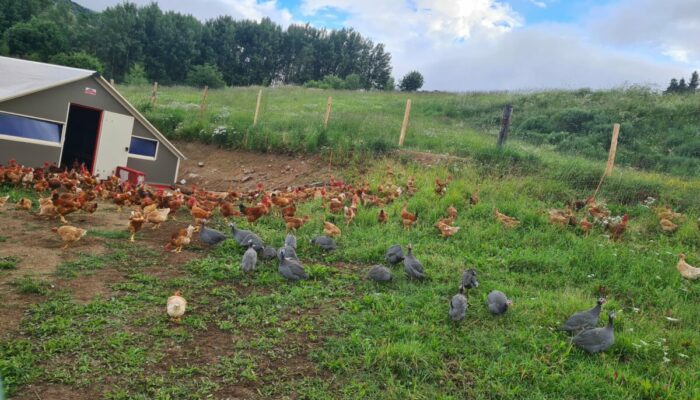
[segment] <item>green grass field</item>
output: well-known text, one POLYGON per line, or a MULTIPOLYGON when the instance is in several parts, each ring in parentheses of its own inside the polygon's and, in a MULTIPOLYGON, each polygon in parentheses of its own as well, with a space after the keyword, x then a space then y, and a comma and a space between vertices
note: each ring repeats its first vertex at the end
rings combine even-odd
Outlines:
POLYGON ((553 91, 529 93, 420 93, 329 91, 291 87, 264 88, 259 125, 252 127, 258 87, 210 90, 205 115, 199 119, 200 90, 183 87, 161 87, 156 107, 149 106, 150 87, 119 86, 119 90, 135 103, 158 128, 170 137, 209 142, 233 148, 244 148, 261 151, 296 152, 328 152, 331 148, 340 159, 368 153, 377 154, 396 148, 407 97, 412 99, 412 111, 405 145, 409 148, 468 156, 478 156, 492 148, 499 128, 503 105, 510 103, 514 106, 511 133, 511 151, 523 152, 516 139, 541 149, 594 160, 606 160, 613 123, 622 124, 617 163, 638 169, 691 177, 700 175, 700 96, 662 95, 643 88, 632 88, 604 91, 553 91), (333 97, 333 109, 328 128, 322 128, 328 95, 333 97))
MULTIPOLYGON (((195 245, 185 251, 195 254, 191 261, 170 265, 161 251, 141 244, 129 245, 123 232, 99 231, 91 234, 105 241, 107 253, 97 256, 85 255, 58 267, 55 278, 74 279, 104 268, 124 272, 127 278, 110 286, 115 295, 81 304, 64 291, 56 291, 28 277, 8 289, 42 298, 23 318, 21 335, 0 338, 0 371, 11 394, 19 394, 31 383, 43 382, 78 389, 100 387, 108 399, 196 399, 233 397, 239 388, 251 398, 358 399, 699 399, 700 343, 699 282, 684 281, 675 269, 678 253, 685 252, 691 264, 700 265, 699 180, 618 168, 600 192, 614 215, 630 214, 630 227, 621 242, 611 242, 598 227, 588 237, 573 228, 561 229, 549 223, 545 210, 594 191, 604 163, 573 157, 514 140, 503 153, 493 150, 494 137, 418 111, 409 131, 408 148, 445 151, 466 157, 429 165, 416 163, 410 152, 348 164, 343 176, 352 183, 368 179, 373 187, 391 181, 402 185, 414 174, 419 192, 408 200, 409 211, 418 211, 419 221, 413 231, 403 231, 398 215, 403 198, 386 208, 391 220, 385 227, 376 223, 377 208, 361 208, 353 224, 345 229, 342 215, 328 215, 316 200, 299 206, 298 215, 310 215, 312 220, 298 231, 299 254, 312 279, 290 285, 278 275, 276 263, 263 265, 250 277, 238 270, 243 250, 230 240, 212 251, 195 245), (589 355, 574 347, 558 328, 573 312, 591 308, 601 294, 609 298, 603 312, 617 310, 615 345, 604 354, 589 355), (394 267, 394 281, 384 286, 363 280, 368 266, 381 262, 386 248, 411 243, 431 280, 419 284, 406 279, 402 267, 394 267), (482 285, 470 293, 471 306, 463 323, 456 324, 447 319, 448 299, 457 292, 461 270, 476 267, 482 285), (652 210, 640 204, 649 195, 689 216, 675 234, 663 234, 652 210), (321 232, 324 217, 343 228, 339 251, 324 255, 307 242, 321 232), (176 289, 182 290, 190 305, 181 327, 170 323, 164 313, 165 299, 176 289), (503 290, 516 304, 502 317, 491 317, 483 302, 491 289, 503 290), (457 235, 443 240, 433 225, 451 204, 459 210, 457 235), (494 206, 523 222, 516 230, 504 229, 493 217, 494 206), (434 194, 434 178, 454 175, 455 179, 442 199, 434 194), (478 186, 482 202, 470 208, 467 198, 478 186), (153 266, 163 267, 160 275, 142 271, 153 266)), ((268 93, 258 129, 250 130, 249 143, 283 143, 287 131, 287 152, 309 143, 303 136, 312 114, 321 125, 327 92, 293 90, 268 93), (283 130, 298 120, 299 130, 283 130)), ((329 133, 330 140, 348 140, 348 150, 358 140, 396 140, 403 112, 402 94, 332 93, 339 98, 337 112, 353 105, 354 112, 329 133), (391 105, 392 114, 384 112, 370 112, 379 103, 391 105)), ((227 113, 229 123, 252 117, 256 91, 239 89, 212 93, 209 119, 227 113)), ((181 104, 185 126, 195 125, 197 92, 165 89, 155 110, 181 104)), ((240 226, 257 231, 265 241, 278 246, 285 236, 283 220, 267 216, 253 225, 241 221, 240 226)), ((414 112, 430 99, 445 95, 422 94, 414 100, 414 112)), ((135 88, 124 90, 137 103, 144 98, 135 88)), ((212 226, 226 231, 225 223, 216 217, 212 226)), ((14 201, 25 193, 9 190, 14 201)))

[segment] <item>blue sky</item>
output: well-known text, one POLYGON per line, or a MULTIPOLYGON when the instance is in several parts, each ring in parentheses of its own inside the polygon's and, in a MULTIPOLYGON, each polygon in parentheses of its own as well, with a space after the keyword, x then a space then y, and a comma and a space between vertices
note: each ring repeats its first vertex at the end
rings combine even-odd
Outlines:
MULTIPOLYGON (((238 18, 257 19, 268 17, 284 26, 294 23, 310 23, 315 26, 331 28, 352 27, 376 42, 384 43, 392 55, 394 75, 398 78, 414 68, 425 74, 425 89, 462 91, 477 90, 509 90, 588 87, 605 88, 634 84, 643 84, 663 89, 671 77, 687 76, 700 65, 700 0, 158 0, 160 8, 191 14, 202 20, 225 14, 238 18)), ((76 0, 81 4, 97 11, 123 0, 76 0)), ((131 0, 139 4, 148 4, 153 0, 131 0)))

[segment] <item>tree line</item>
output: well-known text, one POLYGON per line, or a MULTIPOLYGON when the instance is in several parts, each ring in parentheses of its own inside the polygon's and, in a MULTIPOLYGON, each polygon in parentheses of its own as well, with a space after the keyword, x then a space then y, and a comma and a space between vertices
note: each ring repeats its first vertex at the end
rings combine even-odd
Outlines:
POLYGON ((0 54, 97 70, 118 82, 136 78, 167 84, 192 83, 193 76, 234 86, 282 84, 303 84, 310 81, 322 81, 329 75, 345 80, 349 75, 356 86, 366 89, 393 89, 391 56, 380 42, 376 44, 351 28, 330 30, 304 25, 290 25, 286 30, 266 17, 260 21, 237 20, 224 16, 202 22, 192 16, 169 11, 165 12, 155 3, 142 7, 126 2, 106 9, 102 12, 93 12, 67 0, 0 0, 0 54))
POLYGON ((690 80, 686 83, 685 78, 678 79, 672 78, 668 87, 664 93, 669 94, 681 94, 696 93, 697 89, 700 84, 700 78, 697 71, 694 71, 691 76, 690 80))

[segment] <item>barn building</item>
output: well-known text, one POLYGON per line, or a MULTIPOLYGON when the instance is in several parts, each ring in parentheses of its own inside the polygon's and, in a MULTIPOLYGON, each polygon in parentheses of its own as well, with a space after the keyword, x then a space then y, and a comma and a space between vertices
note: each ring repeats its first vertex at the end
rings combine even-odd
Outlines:
POLYGON ((26 166, 41 166, 46 162, 69 168, 76 163, 85 165, 94 174, 104 178, 115 173, 116 167, 127 167, 144 173, 146 182, 168 186, 176 180, 181 159, 185 156, 152 125, 108 82, 97 73, 93 71, 4 57, 0 57, 0 163, 5 164, 11 158, 26 166))

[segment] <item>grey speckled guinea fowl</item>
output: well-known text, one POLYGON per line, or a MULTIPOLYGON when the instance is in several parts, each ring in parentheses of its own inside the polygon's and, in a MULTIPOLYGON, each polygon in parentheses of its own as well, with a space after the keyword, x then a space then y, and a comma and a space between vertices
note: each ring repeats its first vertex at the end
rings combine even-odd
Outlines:
POLYGON ((241 268, 244 272, 248 273, 253 271, 256 269, 257 259, 257 253, 253 246, 252 239, 249 242, 249 247, 244 254, 242 260, 241 264, 241 268))
POLYGON ((293 233, 288 233, 285 238, 284 245, 287 246, 294 248, 296 251, 297 245, 297 240, 293 233))
POLYGON ((422 280, 426 278, 423 268, 422 264, 417 260, 413 254, 412 250, 412 246, 410 243, 407 247, 408 251, 403 261, 404 267, 406 273, 409 278, 414 279, 422 280))
POLYGON ((596 306, 586 311, 578 312, 571 316, 563 325, 561 329, 570 333, 571 334, 576 334, 584 330, 596 327, 597 326, 602 305, 607 301, 602 297, 597 300, 596 306))
POLYGON ((450 302, 450 307, 448 312, 449 316, 452 321, 460 321, 464 319, 468 308, 467 298, 464 295, 464 288, 463 284, 460 288, 459 293, 453 296, 450 302))
POLYGON ((237 243, 239 245, 243 246, 248 242, 244 240, 248 235, 253 234, 253 232, 248 230, 238 229, 235 225, 234 223, 229 223, 229 226, 231 230, 234 239, 237 243))
POLYGON ((262 251, 261 254, 261 259, 266 262, 269 261, 277 259, 278 256, 277 251, 278 250, 271 246, 265 246, 262 251))
POLYGON ((493 290, 488 294, 487 298, 487 302, 488 308, 491 313, 495 315, 500 315, 505 313, 512 304, 512 301, 508 299, 504 293, 497 290, 493 290))
POLYGON ((323 250, 326 251, 330 251, 334 250, 338 247, 337 246, 335 242, 332 238, 325 236, 318 236, 312 239, 311 238, 311 243, 319 247, 323 250))
POLYGON ((304 280, 309 278, 305 271, 303 267, 298 261, 289 259, 285 257, 285 251, 283 247, 279 253, 279 263, 278 270, 281 275, 288 280, 293 281, 304 280))
POLYGON ((382 265, 374 265, 369 271, 367 275, 368 279, 379 282, 388 282, 392 280, 392 274, 390 269, 382 265))
POLYGON ((471 289, 475 288, 479 286, 479 282, 477 278, 477 273, 475 269, 472 268, 467 270, 463 271, 461 278, 461 285, 466 289, 471 289))
POLYGON ((615 340, 613 322, 615 318, 615 313, 611 312, 609 315, 609 321, 606 327, 586 330, 575 336, 572 340, 573 344, 590 353, 595 353, 607 350, 609 348, 614 344, 615 340))
POLYGON ((251 233, 245 237, 242 246, 246 246, 250 241, 252 241, 252 245, 255 250, 258 251, 262 251, 264 248, 264 244, 262 240, 259 236, 254 233, 251 233))
POLYGON ((393 245, 388 249, 386 253, 385 260, 391 265, 395 265, 403 261, 405 257, 404 256, 403 251, 400 245, 393 245))
POLYGON ((204 243, 210 246, 214 246, 224 241, 226 237, 223 233, 213 229, 207 228, 205 225, 206 220, 202 220, 200 223, 199 239, 204 243))
POLYGON ((284 252, 286 258, 292 260, 299 261, 299 259, 296 253, 296 251, 293 247, 287 246, 286 245, 277 250, 277 256, 279 257, 282 252, 284 252))

